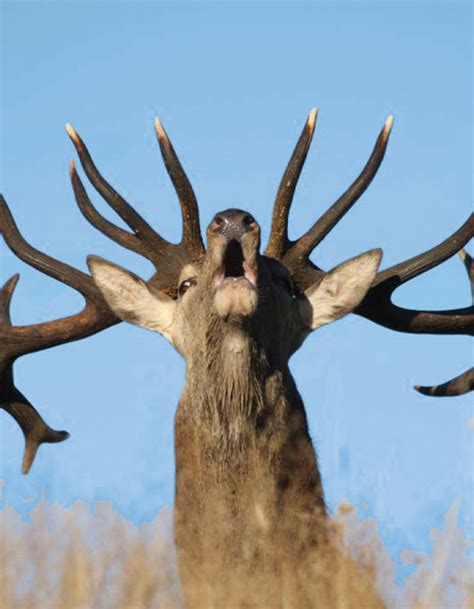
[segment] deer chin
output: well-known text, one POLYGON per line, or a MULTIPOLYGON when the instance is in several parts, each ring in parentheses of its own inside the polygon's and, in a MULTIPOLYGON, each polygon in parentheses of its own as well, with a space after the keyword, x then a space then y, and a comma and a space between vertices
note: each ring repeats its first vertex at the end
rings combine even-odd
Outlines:
POLYGON ((236 319, 250 316, 254 314, 257 307, 257 291, 255 285, 243 275, 238 277, 225 277, 218 285, 214 297, 214 303, 218 316, 225 320, 236 319))

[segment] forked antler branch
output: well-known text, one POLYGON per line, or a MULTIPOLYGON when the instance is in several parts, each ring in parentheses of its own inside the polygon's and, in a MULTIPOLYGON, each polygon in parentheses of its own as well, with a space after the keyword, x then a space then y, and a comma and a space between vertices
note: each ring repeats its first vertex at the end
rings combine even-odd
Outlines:
POLYGON ((298 260, 307 259, 314 249, 325 237, 355 203, 367 188, 375 176, 384 157, 393 122, 393 117, 389 116, 378 137, 373 150, 365 166, 359 175, 349 187, 325 213, 322 217, 317 220, 307 232, 295 241, 289 241, 288 236, 288 226, 289 212, 295 189, 303 167, 313 137, 317 115, 317 110, 313 109, 308 118, 281 181, 274 206, 271 231, 265 255, 283 260, 290 265, 295 264, 298 260))
POLYGON ((178 195, 183 221, 183 235, 179 244, 171 243, 158 234, 148 223, 107 181, 97 169, 84 142, 71 125, 67 125, 67 131, 76 149, 83 168, 92 185, 107 203, 132 230, 131 233, 117 226, 102 216, 92 204, 78 175, 74 163, 70 165, 71 180, 77 203, 85 218, 97 229, 119 244, 148 258, 160 272, 154 279, 154 285, 160 289, 172 292, 175 288, 178 277, 183 265, 202 256, 205 252, 200 229, 198 205, 191 185, 178 159, 170 141, 160 121, 156 118, 155 127, 164 163, 178 195))
MULTIPOLYGON (((295 241, 288 240, 288 223, 289 211, 298 179, 312 139, 316 115, 314 110, 309 117, 291 158, 279 188, 273 214, 272 228, 265 254, 281 260, 289 269, 297 288, 302 291, 323 277, 324 271, 310 261, 309 257, 315 248, 354 204, 372 181, 384 157, 393 122, 391 115, 387 120, 378 137, 370 157, 361 173, 346 191, 305 234, 295 241)), ((444 334, 474 334, 474 307, 443 311, 425 311, 408 309, 395 305, 392 301, 392 295, 397 287, 442 263, 461 249, 474 235, 474 217, 472 213, 463 225, 443 242, 430 250, 378 273, 372 287, 361 304, 355 312, 380 325, 400 332, 444 334)), ((472 264, 467 257, 463 259, 472 276, 472 264)), ((465 386, 468 373, 462 381, 465 386)))
MULTIPOLYGON (((20 426, 25 438, 25 447, 22 466, 22 473, 26 474, 30 469, 39 446, 43 443, 52 443, 64 441, 69 435, 66 431, 57 431, 48 426, 38 412, 25 397, 14 385, 13 372, 13 360, 9 360, 4 342, 0 348, 0 407, 6 410, 20 426)), ((10 302, 20 275, 16 274, 10 278, 0 290, 0 328, 4 330, 11 327, 10 310, 10 302)))
MULTIPOLYGON (((449 381, 439 385, 433 386, 422 386, 416 385, 415 389, 424 395, 438 397, 448 397, 462 395, 470 391, 474 390, 474 367, 462 373, 449 381)), ((466 268, 471 288, 472 299, 474 304, 474 264, 470 255, 462 248, 459 255, 466 268)))
MULTIPOLYGON (((45 423, 38 412, 15 386, 13 367, 15 360, 23 355, 87 337, 119 322, 104 301, 91 276, 51 257, 31 246, 21 234, 4 198, 0 194, 0 231, 8 247, 25 263, 78 291, 85 298, 85 305, 79 313, 60 319, 24 326, 11 326, 10 301, 19 275, 13 276, 0 291, 0 407, 6 410, 18 423, 25 437, 25 448, 22 471, 25 475, 30 469, 39 446, 46 442, 59 442, 69 437, 67 432, 54 430, 45 423)), ((202 255, 204 251, 200 230, 197 203, 190 184, 162 127, 158 121, 157 132, 165 164, 178 193, 183 217, 183 238, 179 244, 172 244, 161 237, 118 193, 99 173, 84 143, 71 126, 66 128, 75 146, 85 172, 93 186, 133 231, 129 232, 115 225, 100 214, 91 202, 72 161, 70 167, 71 180, 77 203, 82 213, 94 227, 121 245, 148 258, 159 271, 148 281, 153 287, 173 293, 182 266, 202 255)))
POLYGON ((12 326, 10 314, 10 302, 20 275, 15 275, 0 289, 0 407, 6 410, 18 423, 25 437, 25 448, 21 473, 26 474, 30 469, 39 446, 43 443, 61 442, 70 435, 64 431, 57 431, 48 426, 38 412, 21 392, 15 387, 13 365, 17 358, 23 355, 89 336, 113 324, 119 322, 108 308, 90 276, 35 249, 25 240, 19 231, 4 198, 0 195, 0 229, 6 243, 19 258, 31 266, 73 288, 84 296, 86 303, 82 311, 74 315, 60 319, 26 326, 12 326))

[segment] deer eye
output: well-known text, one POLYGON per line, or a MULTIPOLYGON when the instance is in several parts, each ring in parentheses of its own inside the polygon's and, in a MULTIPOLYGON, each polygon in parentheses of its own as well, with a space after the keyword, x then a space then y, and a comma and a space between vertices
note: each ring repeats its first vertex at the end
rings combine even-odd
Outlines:
POLYGON ((293 287, 290 281, 280 276, 275 276, 274 278, 275 282, 279 284, 290 296, 293 296, 293 287))
POLYGON ((190 287, 196 285, 196 279, 194 278, 189 278, 181 282, 178 288, 178 294, 180 298, 181 298, 190 287))

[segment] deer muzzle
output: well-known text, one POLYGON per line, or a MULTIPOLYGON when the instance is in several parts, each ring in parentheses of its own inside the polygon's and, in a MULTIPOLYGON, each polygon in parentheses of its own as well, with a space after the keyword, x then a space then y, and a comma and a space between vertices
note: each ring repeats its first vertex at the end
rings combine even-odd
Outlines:
POLYGON ((250 316, 255 312, 257 304, 257 261, 260 242, 260 230, 258 225, 251 215, 241 210, 229 209, 216 215, 208 228, 208 248, 212 251, 216 269, 213 280, 215 292, 214 301, 219 316, 225 319, 250 316))

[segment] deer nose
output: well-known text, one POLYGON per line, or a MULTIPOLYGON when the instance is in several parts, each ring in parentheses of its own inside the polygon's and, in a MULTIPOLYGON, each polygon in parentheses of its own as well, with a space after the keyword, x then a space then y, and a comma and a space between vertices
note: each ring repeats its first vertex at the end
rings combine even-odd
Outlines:
POLYGON ((258 225, 252 215, 245 211, 237 209, 229 209, 216 214, 214 217, 208 228, 209 231, 216 234, 221 234, 230 239, 239 239, 243 234, 254 231, 258 229, 258 225))

